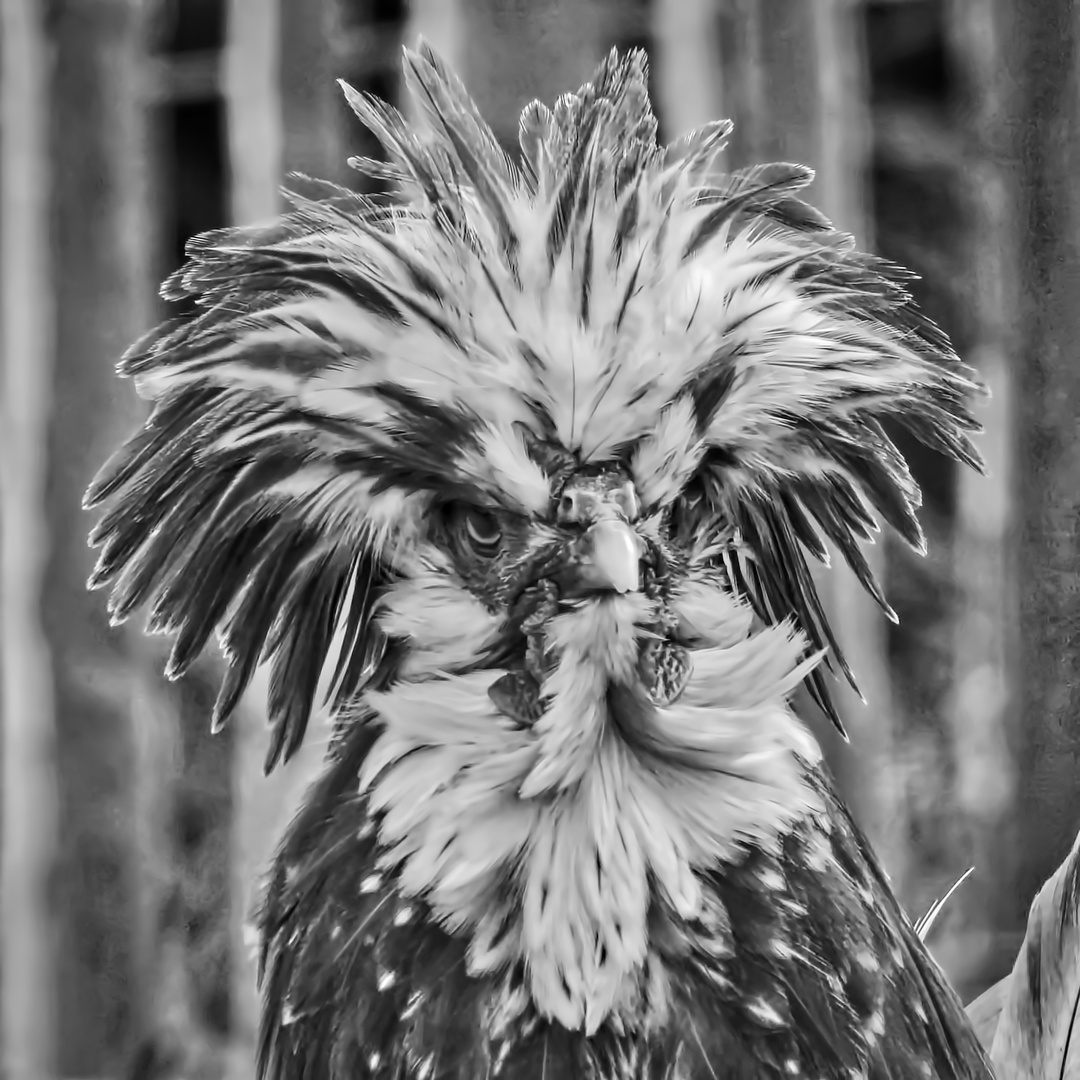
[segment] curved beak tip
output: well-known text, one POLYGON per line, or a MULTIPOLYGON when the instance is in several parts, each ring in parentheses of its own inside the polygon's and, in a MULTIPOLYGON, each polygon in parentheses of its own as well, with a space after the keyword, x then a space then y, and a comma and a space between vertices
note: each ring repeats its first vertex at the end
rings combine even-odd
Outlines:
POLYGON ((588 576, 594 585, 603 588, 608 588, 622 594, 639 590, 640 584, 640 561, 642 553, 641 541, 629 524, 620 520, 604 520, 593 525, 585 534, 588 544, 588 576))

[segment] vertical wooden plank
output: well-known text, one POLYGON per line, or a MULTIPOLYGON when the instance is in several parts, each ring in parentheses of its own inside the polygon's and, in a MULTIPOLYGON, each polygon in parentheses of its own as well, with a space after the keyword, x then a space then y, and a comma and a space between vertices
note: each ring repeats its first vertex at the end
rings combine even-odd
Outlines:
POLYGON ((725 115, 734 121, 735 126, 729 145, 729 159, 732 165, 738 167, 762 161, 767 153, 765 142, 768 132, 778 125, 766 95, 766 74, 763 69, 760 0, 725 0, 719 4, 719 66, 725 115))
MULTIPOLYGON (((280 82, 281 62, 280 0, 229 0, 223 78, 227 115, 231 223, 240 225, 269 220, 281 210, 280 189, 284 167, 283 113, 280 82)), ((262 769, 267 737, 265 717, 265 679, 258 677, 233 721, 233 807, 230 874, 231 1032, 229 1075, 239 1079, 251 1073, 258 1023, 255 958, 249 922, 259 882, 274 844, 273 821, 267 819, 273 784, 264 778, 262 769)))
POLYGON ((280 210, 280 187, 284 166, 283 110, 280 81, 281 71, 281 0, 229 0, 223 79, 227 113, 231 221, 239 225, 269 220, 280 210))
MULTIPOLYGON (((872 216, 867 197, 867 178, 872 146, 865 51, 861 33, 861 11, 855 0, 823 0, 807 5, 784 0, 736 0, 722 6, 720 28, 724 99, 735 126, 730 152, 731 163, 739 167, 766 160, 793 160, 812 166, 818 173, 809 196, 865 249, 873 244, 872 216)), ((832 570, 815 574, 841 643, 867 703, 836 682, 836 698, 852 740, 849 747, 822 730, 836 777, 853 813, 866 830, 898 889, 903 891, 906 868, 905 820, 902 772, 898 765, 899 730, 891 691, 886 620, 837 556, 832 570)), ((886 575, 884 542, 865 549, 868 561, 880 579, 886 575)))
POLYGON ((469 0, 413 0, 408 5, 408 14, 404 36, 404 44, 413 49, 422 37, 454 70, 461 72, 466 48, 466 34, 467 28, 465 7, 469 0))
POLYGON ((52 179, 48 152, 51 60, 40 6, 32 0, 8 0, 0 8, 0 268, 0 419, 0 516, 0 667, 2 671, 3 766, 0 883, 2 890, 2 1038, 6 1072, 15 1077, 56 1075, 55 953, 56 919, 50 888, 57 863, 57 798, 55 764, 55 708, 50 645, 43 626, 42 603, 49 539, 46 484, 48 426, 52 403, 54 307, 49 206, 52 179))
POLYGON ((150 1070, 146 1064, 173 1058, 187 1068, 205 1052, 205 1037, 198 1022, 192 1019, 192 991, 182 948, 178 946, 184 913, 176 910, 178 863, 175 842, 175 805, 181 768, 181 739, 182 709, 160 674, 166 661, 159 642, 146 638, 137 622, 124 628, 124 642, 130 663, 129 680, 116 690, 116 709, 129 709, 133 720, 133 841, 136 861, 134 876, 136 895, 129 932, 133 957, 131 991, 139 1002, 132 1026, 134 1039, 125 1055, 130 1071, 138 1077, 150 1070))
POLYGON ((605 52, 606 4, 597 0, 570 5, 563 0, 512 0, 446 0, 424 0, 411 4, 405 39, 412 46, 422 34, 460 74, 485 117, 505 147, 516 148, 518 119, 522 106, 537 97, 551 104, 558 96, 578 87, 591 73, 605 52))
POLYGON ((947 20, 948 46, 959 84, 956 126, 962 140, 962 198, 966 210, 973 338, 969 358, 993 394, 979 415, 987 430, 979 445, 988 460, 989 476, 982 478, 966 470, 960 473, 952 574, 960 597, 954 629, 954 686, 948 723, 954 746, 956 800, 970 838, 972 863, 977 867, 973 887, 957 894, 953 902, 964 931, 940 958, 954 979, 966 986, 1007 968, 1012 959, 1008 943, 1000 955, 994 945, 999 918, 997 898, 1012 892, 1016 859, 1012 845, 1003 842, 1014 805, 1017 781, 1009 745, 1009 731, 1018 702, 1019 602, 1013 554, 1016 468, 1014 453, 1015 394, 1012 358, 1016 353, 1018 316, 1015 211, 1002 153, 1008 135, 1000 22, 977 0, 950 0, 947 20))
MULTIPOLYGON (((343 122, 345 115, 333 68, 333 40, 341 21, 338 0, 298 3, 261 0, 230 0, 225 78, 232 180, 231 219, 237 225, 269 219, 283 209, 279 190, 287 173, 298 172, 320 179, 344 179, 343 122)), ((265 672, 259 672, 238 713, 234 753, 232 868, 233 1071, 236 1077, 250 1076, 258 1019, 251 917, 271 857, 306 789, 321 767, 329 731, 315 718, 303 748, 292 761, 265 778, 263 768, 269 736, 265 708, 267 685, 265 672)))
POLYGON ((53 412, 45 451, 49 478, 48 572, 44 588, 45 627, 52 644, 57 705, 61 864, 54 886, 63 913, 58 942, 58 1066, 63 1074, 117 1072, 130 1042, 147 1020, 148 994, 138 978, 146 973, 146 894, 137 814, 144 804, 146 778, 140 775, 138 693, 132 690, 139 664, 125 632, 109 626, 101 595, 84 590, 93 558, 84 541, 89 522, 80 509, 81 496, 93 470, 116 445, 117 428, 132 416, 131 388, 114 377, 118 355, 145 329, 154 285, 150 274, 144 78, 143 0, 69 0, 51 6, 49 23, 54 62, 50 152, 55 166, 51 196, 53 280, 56 298, 53 412))
POLYGON ((1080 786, 1076 781, 1076 763, 1080 750, 1080 651, 1075 647, 1080 618, 1080 531, 1077 527, 1077 493, 1080 489, 1080 445, 1076 423, 1080 410, 1080 366, 1075 359, 1080 330, 1080 186, 1080 28, 1080 11, 1072 0, 1000 0, 992 5, 1002 46, 998 85, 1003 88, 1007 128, 999 153, 1017 215, 1017 272, 1007 283, 1020 294, 1016 350, 1013 357, 1017 476, 1014 488, 1020 606, 1018 664, 1021 680, 1010 743, 1019 772, 1014 832, 1009 835, 1019 858, 1012 889, 1002 890, 1002 918, 1017 926, 1040 884, 1066 853, 1080 821, 1080 786))
POLYGON ((280 91, 282 108, 283 162, 286 171, 342 182, 348 173, 343 146, 343 125, 350 120, 356 122, 344 102, 335 80, 345 73, 334 68, 334 43, 340 33, 341 15, 339 0, 311 0, 303 4, 285 2, 281 7, 280 91))
MULTIPOLYGON (((907 821, 902 744, 902 724, 892 690, 888 653, 888 623, 877 606, 834 555, 838 570, 829 575, 828 592, 832 616, 846 655, 857 678, 865 702, 845 687, 839 702, 851 739, 850 747, 833 747, 839 782, 901 897, 907 892, 908 866, 907 821)), ((853 234, 864 249, 871 249, 874 242, 868 180, 872 151, 872 130, 861 6, 854 0, 827 0, 807 7, 811 17, 808 37, 814 59, 815 157, 808 162, 818 170, 812 195, 838 227, 853 234)), ((887 589, 887 543, 883 535, 877 544, 863 550, 873 571, 887 589)))
MULTIPOLYGON (((232 730, 213 737, 207 722, 219 673, 212 653, 176 684, 161 677, 171 640, 139 635, 141 618, 131 624, 133 648, 143 651, 152 670, 141 682, 146 717, 137 730, 144 739, 151 727, 159 745, 137 745, 146 763, 148 790, 157 784, 160 806, 152 809, 168 830, 157 854, 144 864, 159 873, 154 924, 145 928, 154 945, 153 1025, 132 1056, 132 1075, 153 1074, 166 1062, 175 1075, 220 1075, 226 1050, 219 1033, 227 1025, 232 969, 229 842, 232 838, 232 730)), ((153 45, 145 97, 154 135, 153 216, 160 235, 149 281, 155 287, 178 263, 178 224, 189 234, 226 224, 226 153, 223 90, 225 4, 219 0, 177 4, 170 0, 150 0, 148 39, 153 45)), ((157 822, 144 833, 149 843, 158 835, 157 822)), ((156 318, 177 313, 157 308, 156 318)))
POLYGON ((718 0, 656 0, 652 6, 652 57, 657 100, 654 104, 662 123, 664 140, 668 141, 723 116, 725 105, 721 75, 720 6, 718 0))
MULTIPOLYGON (((127 1062, 133 1073, 141 1056, 158 1053, 170 1039, 195 1044, 191 1022, 177 1025, 177 1012, 189 1006, 191 993, 182 953, 174 947, 177 929, 164 918, 176 890, 175 803, 181 771, 183 706, 163 674, 167 643, 147 636, 139 618, 122 627, 122 644, 128 663, 129 681, 116 689, 115 708, 128 710, 132 718, 134 811, 132 823, 135 858, 136 903, 130 930, 133 958, 132 996, 139 1000, 127 1062)), ((160 38, 160 23, 169 13, 163 0, 142 0, 132 43, 137 50, 135 115, 139 150, 130 165, 137 170, 138 201, 132 206, 133 224, 137 221, 138 254, 133 267, 141 276, 141 298, 134 315, 145 326, 154 320, 158 304, 157 290, 166 266, 164 226, 161 209, 167 193, 166 160, 160 108, 155 108, 154 45, 160 38)), ((114 448, 141 420, 146 407, 130 385, 112 381, 119 393, 114 414, 108 418, 114 448)))

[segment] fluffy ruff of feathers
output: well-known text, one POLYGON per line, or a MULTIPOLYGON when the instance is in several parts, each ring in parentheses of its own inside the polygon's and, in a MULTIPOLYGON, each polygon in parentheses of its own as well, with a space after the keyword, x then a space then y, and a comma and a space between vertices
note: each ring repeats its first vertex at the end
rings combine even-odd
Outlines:
POLYGON ((400 189, 394 202, 331 188, 270 226, 199 236, 164 295, 197 299, 198 314, 157 328, 129 351, 120 368, 154 404, 153 415, 95 480, 88 503, 111 502, 91 539, 103 548, 92 584, 111 584, 115 619, 151 603, 150 629, 177 635, 168 671, 180 676, 217 630, 229 665, 213 719, 224 723, 260 662, 270 662, 271 767, 301 744, 325 665, 338 734, 330 765, 283 845, 263 916, 267 1000, 261 1067, 273 1077, 626 1077, 987 1075, 958 1006, 904 920, 881 875, 817 768, 819 749, 785 703, 801 679, 838 725, 823 668, 846 669, 806 563, 834 546, 888 613, 860 548, 882 519, 919 548, 918 490, 884 425, 895 425, 952 458, 978 465, 967 403, 976 386, 941 334, 916 314, 894 269, 863 253, 797 196, 813 173, 789 163, 720 172, 727 121, 658 147, 642 55, 611 56, 579 93, 522 113, 520 164, 508 159, 457 79, 424 48, 405 55, 405 80, 422 116, 414 130, 389 106, 345 88, 354 111, 382 142, 388 161, 355 163, 400 189), (565 568, 574 539, 555 511, 573 478, 609 472, 626 479, 640 512, 618 518, 647 555, 641 591, 557 600, 540 628, 518 600, 565 568), (507 716, 490 694, 495 680, 522 669, 542 631, 535 723, 507 716), (654 640, 688 658, 685 683, 672 701, 650 702, 641 687, 642 654, 654 640), (463 506, 498 524, 503 545, 485 561, 454 530, 463 506))
MULTIPOLYGON (((467 970, 474 975, 491 975, 524 961, 530 995, 541 1013, 590 1035, 615 1012, 628 1024, 641 1010, 641 977, 649 952, 649 914, 657 900, 685 919, 700 917, 707 903, 698 874, 711 866, 740 861, 746 847, 776 848, 781 836, 822 805, 807 775, 820 756, 817 744, 785 706, 785 698, 816 659, 799 662, 805 643, 784 625, 751 631, 751 610, 703 581, 690 581, 675 595, 673 610, 696 634, 692 676, 679 700, 642 720, 653 752, 643 758, 610 729, 629 723, 628 709, 605 701, 607 686, 629 684, 651 606, 641 594, 590 602, 556 617, 549 631, 557 662, 545 686, 549 707, 534 727, 523 727, 499 714, 487 691, 501 672, 484 669, 397 685, 364 701, 384 725, 360 772, 360 788, 380 822, 381 870, 394 869, 402 895, 423 900, 441 925, 469 939, 467 970)), ((428 624, 416 616, 435 607, 437 599, 411 587, 386 597, 392 619, 415 627, 415 646, 423 655, 435 654, 445 640, 438 616, 428 624)), ((466 639, 471 622, 458 598, 453 621, 466 639)))

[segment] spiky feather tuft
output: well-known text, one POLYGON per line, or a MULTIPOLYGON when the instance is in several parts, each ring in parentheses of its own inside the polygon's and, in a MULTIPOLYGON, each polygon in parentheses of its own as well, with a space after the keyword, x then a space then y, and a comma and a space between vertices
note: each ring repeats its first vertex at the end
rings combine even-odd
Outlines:
MULTIPOLYGON (((170 672, 182 672, 218 626, 230 667, 215 716, 226 719, 260 658, 273 660, 271 764, 299 745, 333 628, 347 623, 339 694, 389 682, 395 649, 372 625, 372 613, 432 500, 462 496, 536 515, 547 507, 552 478, 530 445, 555 443, 580 462, 625 461, 649 509, 671 508, 693 491, 701 534, 721 540, 735 581, 769 623, 790 617, 847 671, 810 576, 806 554, 822 560, 830 540, 885 611, 889 610, 860 550, 881 517, 918 549, 918 490, 883 423, 906 431, 947 456, 978 466, 967 402, 976 386, 939 331, 916 314, 897 272, 862 252, 798 197, 813 174, 801 166, 774 163, 724 175, 718 165, 730 124, 716 122, 662 149, 647 96, 645 55, 609 56, 593 82, 549 108, 533 103, 521 114, 521 163, 510 161, 455 76, 423 45, 405 53, 405 81, 423 119, 415 130, 391 107, 345 87, 351 107, 383 144, 388 164, 356 163, 399 184, 402 200, 391 203, 328 187, 325 200, 295 199, 292 214, 272 226, 211 232, 188 243, 189 262, 166 283, 164 296, 194 296, 199 314, 154 330, 128 352, 120 367, 154 403, 153 416, 94 481, 86 504, 112 503, 92 536, 102 549, 93 584, 111 584, 116 619, 150 601, 152 628, 177 633, 170 672)), ((832 712, 820 670, 809 676, 818 700, 832 712)))

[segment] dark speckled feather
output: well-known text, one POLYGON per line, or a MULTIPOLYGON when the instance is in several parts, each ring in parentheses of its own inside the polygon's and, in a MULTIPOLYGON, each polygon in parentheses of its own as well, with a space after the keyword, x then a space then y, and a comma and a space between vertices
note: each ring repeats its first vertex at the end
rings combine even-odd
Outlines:
POLYGON ((712 918, 685 922, 655 899, 652 919, 655 956, 670 972, 675 1003, 666 1021, 647 1036, 611 1023, 591 1037, 542 1022, 529 1005, 516 972, 481 980, 467 975, 464 945, 437 927, 422 904, 402 898, 392 875, 380 873, 377 831, 353 780, 375 737, 372 725, 356 725, 294 823, 277 858, 261 919, 266 995, 259 1067, 270 1080, 315 1076, 329 1080, 388 1080, 404 1075, 449 1080, 502 1076, 516 1078, 589 1077, 593 1080, 712 1080, 717 1076, 754 1080, 788 1077, 944 1078, 966 1080, 989 1077, 989 1066, 951 988, 898 906, 872 852, 821 772, 812 777, 824 800, 822 816, 790 834, 775 855, 755 850, 703 880, 714 898, 712 918))

